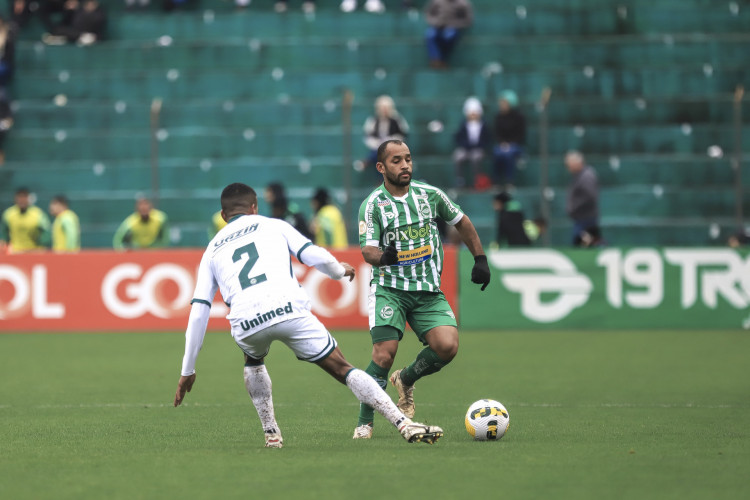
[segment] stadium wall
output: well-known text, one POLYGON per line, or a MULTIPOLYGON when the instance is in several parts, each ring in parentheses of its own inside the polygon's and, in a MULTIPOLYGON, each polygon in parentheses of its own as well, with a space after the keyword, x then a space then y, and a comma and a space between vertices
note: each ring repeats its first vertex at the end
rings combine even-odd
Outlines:
MULTIPOLYGON (((127 252, 103 251, 85 251, 74 254, 37 253, 0 256, 0 332, 101 331, 168 331, 182 330, 186 327, 198 266, 203 250, 175 250, 127 252)), ((294 272, 310 296, 314 313, 331 329, 366 329, 368 325, 367 312, 370 266, 363 261, 359 249, 332 252, 339 260, 351 263, 358 271, 353 283, 330 280, 324 274, 293 261, 294 272)), ((457 254, 456 249, 446 249, 445 260, 448 272, 444 273, 443 285, 446 296, 456 311, 458 298, 456 282, 457 254)), ((224 318, 228 310, 218 293, 211 309, 210 330, 228 331, 228 323, 224 318)))
MULTIPOLYGON (((639 329, 643 328, 698 329, 750 329, 750 252, 724 248, 610 248, 579 250, 538 249, 490 251, 488 258, 493 274, 493 281, 484 293, 475 286, 466 286, 468 279, 462 279, 459 298, 462 326, 466 328, 525 329, 565 328, 572 329, 639 329)), ((474 259, 463 251, 460 257, 460 276, 469 276, 474 259)))
MULTIPOLYGON (((609 248, 590 250, 533 249, 491 251, 488 255, 494 280, 483 293, 469 281, 473 260, 469 252, 447 248, 443 285, 447 298, 458 315, 462 329, 527 329, 570 328, 579 329, 701 328, 750 329, 750 252, 723 248, 609 248)), ((0 263, 0 332, 101 331, 180 331, 186 326, 201 250, 166 250, 149 252, 86 251, 76 254, 31 254, 2 256, 0 263)), ((370 265, 365 264, 358 249, 333 252, 339 259, 353 264, 359 271, 353 284, 337 282, 294 261, 294 272, 311 297, 313 310, 331 329, 366 329, 370 265)), ((210 330, 227 331, 226 308, 218 295, 211 310, 210 330)))

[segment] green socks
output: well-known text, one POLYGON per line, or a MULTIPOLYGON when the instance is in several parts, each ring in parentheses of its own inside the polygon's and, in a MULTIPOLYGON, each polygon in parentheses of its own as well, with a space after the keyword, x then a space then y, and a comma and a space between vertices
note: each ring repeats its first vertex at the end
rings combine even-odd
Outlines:
POLYGON ((441 370, 447 363, 440 358, 430 347, 426 347, 418 354, 415 360, 401 371, 401 379, 404 384, 409 386, 413 384, 418 380, 424 376, 432 374, 441 370))
MULTIPOLYGON (((373 378, 382 389, 385 390, 387 386, 388 369, 379 366, 372 360, 365 371, 369 375, 373 378)), ((357 426, 365 425, 367 424, 372 425, 374 418, 374 411, 372 407, 361 402, 359 417, 357 426)))

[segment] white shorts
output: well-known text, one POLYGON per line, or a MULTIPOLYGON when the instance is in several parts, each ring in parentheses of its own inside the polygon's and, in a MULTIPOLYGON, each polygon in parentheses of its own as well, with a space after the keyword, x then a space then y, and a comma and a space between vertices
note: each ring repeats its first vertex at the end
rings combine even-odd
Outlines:
POLYGON ((320 321, 314 315, 310 314, 304 316, 285 320, 236 341, 239 347, 249 356, 257 360, 264 358, 269 352, 271 343, 275 340, 279 340, 288 346, 294 353, 298 359, 315 363, 321 361, 331 354, 337 346, 337 342, 320 321))

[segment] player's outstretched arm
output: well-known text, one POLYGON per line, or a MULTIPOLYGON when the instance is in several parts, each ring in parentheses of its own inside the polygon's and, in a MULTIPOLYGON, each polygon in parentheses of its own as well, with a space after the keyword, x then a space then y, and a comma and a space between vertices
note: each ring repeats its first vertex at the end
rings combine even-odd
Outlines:
POLYGON ((355 272, 353 267, 349 264, 341 263, 327 250, 321 247, 312 244, 308 244, 297 254, 299 261, 308 266, 313 267, 335 280, 339 280, 345 277, 349 277, 350 281, 353 279, 355 272))
POLYGON ((186 392, 190 392, 195 381, 195 364, 204 339, 209 317, 210 307, 203 301, 193 302, 186 332, 185 352, 184 354, 181 374, 175 395, 174 402, 175 407, 179 406, 182 402, 185 396, 186 392))

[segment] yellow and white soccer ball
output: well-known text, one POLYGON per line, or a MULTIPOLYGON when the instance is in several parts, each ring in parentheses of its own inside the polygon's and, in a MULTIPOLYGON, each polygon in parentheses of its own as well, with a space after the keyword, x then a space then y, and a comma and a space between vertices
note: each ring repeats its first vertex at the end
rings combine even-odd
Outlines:
POLYGON ((465 417, 465 426, 470 435, 477 441, 495 441, 501 439, 506 432, 509 426, 509 414, 504 405, 497 401, 488 399, 482 399, 473 403, 469 408, 465 417))

